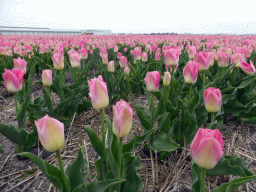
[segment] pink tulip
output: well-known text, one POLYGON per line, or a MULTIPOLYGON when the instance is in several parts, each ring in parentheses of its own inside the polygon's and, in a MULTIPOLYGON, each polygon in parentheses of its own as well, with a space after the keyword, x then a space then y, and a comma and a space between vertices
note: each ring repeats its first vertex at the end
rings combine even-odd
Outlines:
POLYGON ((93 54, 93 49, 91 49, 90 52, 90 54, 93 54))
POLYGON ((59 121, 56 119, 50 117, 46 114, 45 116, 37 121, 35 121, 35 123, 40 141, 43 146, 47 151, 51 152, 55 152, 58 150, 59 150, 64 147, 64 139, 65 141, 64 134, 64 124, 59 121))
POLYGON ((155 56, 155 60, 158 61, 160 60, 161 54, 162 53, 157 53, 156 51, 155 56))
POLYGON ((99 75, 98 78, 90 79, 92 80, 88 81, 89 91, 89 95, 91 99, 92 104, 95 109, 103 109, 107 107, 109 103, 109 99, 108 94, 107 85, 103 80, 103 79, 101 75, 99 75))
POLYGON ((118 46, 114 46, 114 52, 117 53, 118 51, 118 46))
POLYGON ((64 68, 64 61, 62 59, 60 54, 58 53, 57 53, 53 55, 52 58, 54 69, 59 70, 65 69, 64 68))
POLYGON ((160 77, 160 73, 158 71, 154 71, 152 72, 147 72, 146 77, 144 78, 146 85, 146 89, 150 92, 154 92, 158 91, 159 87, 160 77))
POLYGON ((121 138, 122 138, 129 134, 130 131, 132 127, 133 116, 133 112, 132 109, 128 103, 122 99, 120 101, 115 104, 117 105, 113 105, 113 131, 115 135, 121 138))
POLYGON ((212 67, 214 65, 215 57, 215 53, 213 52, 208 52, 209 62, 209 67, 212 67))
POLYGON ((180 50, 172 48, 170 49, 169 49, 164 52, 165 62, 167 65, 168 66, 175 66, 177 65, 179 60, 180 50))
POLYGON ((124 52, 127 52, 128 49, 126 48, 124 48, 124 52))
POLYGON ((12 57, 13 55, 13 51, 11 50, 7 50, 6 53, 6 55, 12 57))
POLYGON ((2 46, 0 46, 0 55, 5 55, 6 53, 6 49, 2 46))
POLYGON ((254 75, 255 73, 255 68, 253 63, 250 59, 250 64, 249 64, 244 61, 242 61, 242 63, 240 67, 247 75, 254 75))
POLYGON ((81 66, 80 61, 81 63, 80 55, 77 53, 70 55, 70 59, 71 67, 73 68, 77 68, 81 66))
POLYGON ((227 53, 223 52, 217 52, 218 66, 221 67, 227 67, 229 63, 229 55, 227 53))
POLYGON ((171 76, 169 72, 167 71, 168 72, 164 72, 163 85, 165 86, 169 86, 171 78, 171 76))
POLYGON ((114 72, 115 68, 114 61, 110 61, 108 64, 108 71, 112 73, 114 72))
POLYGON ((44 70, 42 72, 42 81, 44 86, 46 87, 47 86, 51 86, 52 82, 52 70, 48 69, 44 70))
POLYGON ((104 54, 102 54, 102 63, 106 65, 108 64, 108 54, 106 53, 104 54))
POLYGON ((221 89, 216 89, 212 87, 208 87, 210 88, 204 90, 203 99, 204 97, 204 103, 206 108, 208 112, 213 112, 213 113, 218 111, 220 109, 222 102, 222 96, 220 90, 221 89))
POLYGON ((124 72, 126 75, 129 75, 130 72, 130 68, 129 67, 125 67, 124 72))
POLYGON ((88 53, 86 49, 84 48, 79 49, 78 51, 80 55, 81 60, 86 60, 88 57, 88 53))
POLYGON ((19 69, 25 72, 26 74, 27 62, 23 59, 21 59, 20 57, 17 59, 13 59, 14 67, 15 68, 19 69))
POLYGON ((121 56, 119 61, 120 67, 124 68, 125 67, 127 66, 127 57, 123 56, 121 56))
POLYGON ((145 47, 145 51, 148 53, 150 50, 151 49, 151 45, 149 44, 148 43, 145 47))
POLYGON ((134 49, 132 52, 134 59, 135 60, 140 60, 141 58, 141 51, 138 49, 134 49))
POLYGON ((223 139, 221 134, 218 129, 213 130, 209 129, 205 129, 199 128, 192 142, 190 147, 190 151, 192 158, 199 167, 207 169, 213 169, 223 155, 223 139))
POLYGON ((231 63, 235 63, 235 67, 233 68, 239 68, 244 60, 243 61, 243 57, 241 53, 234 53, 231 57, 231 63))
POLYGON ((22 81, 25 73, 26 72, 19 69, 14 68, 10 70, 5 69, 5 73, 3 74, 3 78, 5 83, 4 84, 6 88, 9 92, 15 92, 13 93, 20 91, 22 88, 22 81))
POLYGON ((183 75, 186 83, 190 84, 194 84, 197 80, 199 68, 200 64, 196 62, 190 61, 189 61, 183 69, 183 75))
POLYGON ((146 62, 148 57, 146 52, 143 52, 142 55, 142 61, 145 62, 146 62))
POLYGON ((207 53, 203 51, 198 53, 195 55, 195 59, 197 63, 198 62, 200 64, 199 69, 199 71, 204 71, 208 69, 209 67, 209 60, 208 53, 207 53))
POLYGON ((120 59, 122 55, 122 53, 120 52, 117 53, 117 58, 120 59))
POLYGON ((188 53, 189 60, 195 59, 195 56, 197 52, 197 48, 194 46, 189 46, 187 51, 188 53))

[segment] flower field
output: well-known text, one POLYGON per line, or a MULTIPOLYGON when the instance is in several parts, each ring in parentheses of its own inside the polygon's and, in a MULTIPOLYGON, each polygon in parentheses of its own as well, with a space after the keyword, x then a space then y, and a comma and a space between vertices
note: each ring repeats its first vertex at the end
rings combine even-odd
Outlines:
POLYGON ((37 191, 92 192, 183 191, 201 192, 206 191, 218 192, 247 191, 256 191, 256 94, 255 90, 256 80, 256 36, 233 36, 143 35, 67 36, 23 36, 0 36, 0 191, 37 191))

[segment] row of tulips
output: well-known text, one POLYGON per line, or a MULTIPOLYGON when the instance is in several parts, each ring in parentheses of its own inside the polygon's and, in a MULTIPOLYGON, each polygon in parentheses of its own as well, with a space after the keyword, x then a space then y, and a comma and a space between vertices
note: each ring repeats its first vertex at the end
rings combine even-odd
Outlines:
MULTIPOLYGON (((221 119, 226 111, 231 111, 230 104, 236 93, 243 96, 245 92, 250 99, 247 99, 242 107, 237 105, 235 107, 245 109, 240 113, 235 111, 237 116, 245 117, 254 113, 253 103, 255 96, 250 88, 255 85, 254 78, 255 70, 252 66, 250 76, 245 76, 237 80, 236 75, 240 69, 227 67, 221 70, 213 66, 212 70, 207 66, 203 69, 210 71, 198 73, 201 61, 209 65, 208 55, 204 51, 193 61, 188 62, 183 69, 183 76, 175 72, 175 67, 164 74, 163 81, 164 88, 160 89, 160 81, 161 77, 159 71, 147 72, 148 68, 138 55, 142 49, 138 48, 131 51, 136 53, 133 62, 124 65, 132 71, 125 76, 120 76, 122 69, 117 76, 106 68, 103 61, 100 70, 102 75, 88 81, 89 96, 93 107, 101 111, 102 127, 102 140, 98 138, 97 134, 89 128, 85 127, 94 148, 101 158, 95 165, 99 176, 98 181, 90 185, 84 183, 85 179, 78 185, 73 186, 68 172, 61 169, 53 175, 47 173, 47 168, 40 166, 49 179, 63 191, 71 191, 75 190, 82 191, 89 190, 93 186, 98 186, 105 182, 103 189, 112 183, 111 191, 121 191, 130 190, 127 183, 134 183, 134 191, 140 191, 142 184, 136 173, 138 169, 131 169, 131 167, 137 167, 139 158, 131 156, 136 147, 148 140, 148 149, 164 153, 175 150, 181 146, 188 146, 191 142, 192 157, 196 163, 192 165, 193 177, 203 178, 194 182, 192 186, 194 191, 204 191, 204 182, 205 174, 212 175, 220 174, 220 170, 224 166, 228 166, 230 162, 238 166, 241 159, 228 156, 222 157, 223 143, 217 130, 212 131, 207 128, 205 132, 197 128, 207 121, 209 111, 212 121, 206 126, 213 129, 217 127, 222 123, 221 119), (134 136, 129 144, 122 145, 122 138, 128 134, 132 125, 132 111, 130 107, 125 101, 121 100, 113 107, 113 126, 102 110, 109 105, 111 88, 109 91, 110 84, 114 87, 111 77, 118 79, 126 79, 125 83, 129 85, 129 81, 140 81, 142 75, 144 79, 145 92, 148 96, 149 109, 138 104, 134 107, 145 132, 143 136, 139 137, 134 136), (108 128, 108 147, 105 147, 105 134, 104 117, 108 128), (159 129, 156 131, 153 125, 157 119, 159 129), (159 101, 155 110, 154 103, 154 96, 159 101), (210 156, 213 161, 205 160, 205 156, 210 156), (206 138, 203 144, 199 144, 202 137, 206 138), (217 149, 207 155, 208 149, 217 149), (224 84, 225 80, 229 82, 228 86, 224 84), (61 176, 57 179, 53 179, 56 175, 61 176), (226 94, 221 96, 220 90, 226 94), (220 86, 221 90, 213 88, 220 86), (216 165, 221 158, 220 165, 216 165), (192 141, 193 135, 198 132, 192 141), (205 162, 210 162, 206 166, 205 162), (123 182, 116 185, 117 182, 123 182)), ((87 89, 82 86, 86 82, 86 78, 79 80, 82 75, 86 73, 86 67, 77 64, 79 59, 74 60, 78 66, 72 76, 75 85, 67 87, 64 83, 64 71, 67 66, 62 48, 57 48, 52 58, 53 63, 52 74, 48 71, 43 71, 42 81, 49 89, 44 89, 44 97, 39 98, 29 105, 33 119, 49 118, 44 113, 63 121, 60 116, 63 111, 70 111, 70 106, 80 102, 75 108, 84 109, 90 105, 82 100, 86 94, 80 96, 81 100, 76 98, 87 89), (50 89, 60 95, 61 104, 53 111, 49 95, 50 89), (38 112, 47 106, 48 110, 43 113, 38 112), (75 103, 70 101, 76 97, 75 103), (71 96, 68 100, 64 95, 71 96), (68 110, 63 110, 65 104, 68 110), (76 78, 77 73, 81 76, 76 78), (45 99, 44 103, 41 98, 45 99)), ((35 69, 30 68, 28 82, 25 81, 24 91, 18 90, 27 97, 19 100, 21 106, 18 110, 17 98, 15 100, 20 129, 24 128, 24 118, 19 111, 26 112, 29 101, 31 80, 35 69)), ((165 51, 166 55, 165 64, 177 67, 181 59, 176 57, 183 54, 179 48, 169 48, 165 51)), ((227 186, 238 186, 237 182, 241 184, 256 178, 250 171, 245 174, 237 173, 244 179, 235 181, 227 186)), ((5 81, 6 88, 10 91, 17 85, 14 81, 10 71, 6 70, 5 81)), ((9 136, 18 131, 9 126, 5 126, 1 124, 0 129, 5 136, 9 136)), ((36 130, 33 135, 27 134, 25 139, 34 145, 36 130)), ((11 140, 15 142, 21 141, 25 133, 23 129, 19 137, 11 140)), ((22 146, 20 152, 30 150, 23 146, 28 144, 24 141, 18 144, 22 146)), ((79 57, 72 50, 69 55, 72 68, 72 57, 79 57)), ((26 155, 37 161, 41 161, 27 153, 19 154, 26 155)), ((37 123, 37 130, 41 143, 45 142, 40 137, 37 123)), ((60 144, 58 149, 52 149, 57 151, 64 146, 60 144)), ((224 174, 235 174, 228 171, 224 174)), ((86 164, 85 160, 77 160, 82 161, 86 164)))

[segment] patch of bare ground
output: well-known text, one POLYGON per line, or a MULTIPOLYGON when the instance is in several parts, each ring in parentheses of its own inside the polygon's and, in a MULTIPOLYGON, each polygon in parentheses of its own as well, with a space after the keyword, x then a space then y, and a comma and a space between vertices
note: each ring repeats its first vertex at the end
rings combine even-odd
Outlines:
MULTIPOLYGON (((154 153, 150 153, 141 146, 136 149, 134 155, 140 155, 140 159, 141 167, 138 173, 144 184, 143 192, 149 192, 157 191, 164 192, 179 191, 184 192, 191 191, 192 176, 191 165, 192 161, 188 147, 170 153, 166 161, 162 162, 158 161, 159 154, 154 153)), ((22 159, 17 155, 16 146, 2 135, 0 135, 0 145, 4 146, 3 152, 0 152, 0 191, 5 192, 9 191, 14 192, 19 192, 23 191, 30 192, 51 192, 58 191, 48 180, 42 173, 40 169, 29 159, 22 159)), ((100 112, 92 108, 79 115, 75 114, 70 125, 65 128, 65 147, 60 151, 63 162, 64 169, 73 162, 80 147, 84 145, 84 153, 87 160, 93 169, 85 168, 88 175, 87 181, 91 182, 97 177, 97 173, 92 164, 99 158, 92 147, 88 136, 82 128, 85 125, 89 126, 97 132, 101 138, 101 129, 100 112)), ((244 123, 236 123, 231 116, 226 118, 221 127, 223 131, 224 147, 224 155, 235 155, 248 161, 250 171, 256 174, 256 125, 244 123)), ((13 96, 5 91, 4 86, 0 86, 1 93, 0 100, 0 122, 3 123, 16 125, 16 112, 14 107, 13 96)), ((31 151, 46 161, 53 164, 58 167, 58 162, 55 153, 46 152, 39 142, 31 151)), ((236 176, 225 176, 221 177, 206 177, 206 188, 210 190, 220 185, 236 178, 236 176)), ((124 143, 129 142, 133 135, 142 135, 143 133, 138 117, 134 113, 133 127, 129 135, 124 138, 124 143)), ((240 187, 237 191, 256 191, 256 180, 240 187)), ((146 96, 142 95, 139 97, 131 100, 132 103, 140 102, 141 105, 147 106, 147 100, 146 96)), ((58 104, 59 100, 58 96, 52 92, 51 95, 54 107, 58 104)), ((112 107, 109 106, 105 111, 109 118, 112 119, 112 107)), ((34 97, 42 95, 41 88, 34 92, 34 97)), ((32 124, 26 123, 26 130, 31 131, 32 124)), ((67 82, 67 78, 65 83, 73 83, 67 82)))

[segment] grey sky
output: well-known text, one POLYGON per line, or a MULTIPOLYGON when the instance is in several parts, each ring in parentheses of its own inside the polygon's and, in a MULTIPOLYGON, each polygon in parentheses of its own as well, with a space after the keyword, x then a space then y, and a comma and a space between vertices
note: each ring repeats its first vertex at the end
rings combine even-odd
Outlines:
POLYGON ((77 0, 70 1, 58 0, 45 0, 41 1, 35 0, 0 0, 0 26, 38 27, 45 27, 55 29, 109 29, 116 33, 143 33, 164 32, 217 34, 215 33, 249 34, 256 33, 256 26, 255 13, 253 1, 244 0, 239 2, 227 0, 204 1, 202 0, 191 1, 187 0, 179 1, 164 1, 160 0, 156 1, 134 0, 125 1, 109 0, 95 1, 77 0))

